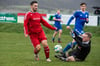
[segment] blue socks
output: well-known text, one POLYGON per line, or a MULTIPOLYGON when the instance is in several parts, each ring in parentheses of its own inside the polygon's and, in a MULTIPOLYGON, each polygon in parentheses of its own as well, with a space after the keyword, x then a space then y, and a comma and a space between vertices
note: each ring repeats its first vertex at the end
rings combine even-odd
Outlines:
POLYGON ((60 38, 58 38, 58 41, 60 41, 60 38))
POLYGON ((70 49, 70 48, 74 48, 72 47, 74 46, 78 43, 76 42, 72 43, 71 41, 63 50, 64 53, 70 49))
POLYGON ((52 38, 53 42, 55 39, 53 36, 52 38))
MULTIPOLYGON (((56 38, 52 37, 52 41, 56 40, 54 39, 56 38)), ((62 39, 58 38, 58 42, 59 41, 62 39)))
POLYGON ((71 47, 72 42, 70 42, 63 50, 64 53, 70 49, 71 47))

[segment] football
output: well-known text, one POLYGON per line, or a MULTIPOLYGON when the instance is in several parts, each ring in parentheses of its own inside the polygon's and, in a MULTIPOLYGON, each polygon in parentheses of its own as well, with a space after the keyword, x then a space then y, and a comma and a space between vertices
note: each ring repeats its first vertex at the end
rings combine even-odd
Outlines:
POLYGON ((62 46, 60 45, 55 45, 54 47, 54 51, 57 53, 59 53, 60 50, 62 50, 62 46))

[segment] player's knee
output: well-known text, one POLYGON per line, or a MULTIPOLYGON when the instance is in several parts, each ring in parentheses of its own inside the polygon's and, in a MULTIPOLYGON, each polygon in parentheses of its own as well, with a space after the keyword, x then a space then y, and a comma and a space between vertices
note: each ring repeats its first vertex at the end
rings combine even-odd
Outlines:
POLYGON ((55 35, 56 34, 59 32, 55 31, 55 35))
POLYGON ((41 50, 41 46, 39 45, 37 45, 36 48, 39 52, 41 50))
POLYGON ((70 56, 69 58, 68 56, 68 61, 70 61, 74 62, 75 60, 76 59, 72 56, 70 56))
POLYGON ((59 30, 59 33, 62 34, 62 30, 59 30))
POLYGON ((43 47, 47 47, 48 46, 47 41, 48 40, 43 40, 42 43, 43 47))

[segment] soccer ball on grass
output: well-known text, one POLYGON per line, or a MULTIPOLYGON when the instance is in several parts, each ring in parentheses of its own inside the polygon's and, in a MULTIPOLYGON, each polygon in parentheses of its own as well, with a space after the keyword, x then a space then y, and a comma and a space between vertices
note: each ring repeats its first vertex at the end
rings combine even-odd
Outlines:
POLYGON ((62 50, 62 46, 60 45, 56 45, 54 46, 54 50, 57 54, 58 53, 62 50))

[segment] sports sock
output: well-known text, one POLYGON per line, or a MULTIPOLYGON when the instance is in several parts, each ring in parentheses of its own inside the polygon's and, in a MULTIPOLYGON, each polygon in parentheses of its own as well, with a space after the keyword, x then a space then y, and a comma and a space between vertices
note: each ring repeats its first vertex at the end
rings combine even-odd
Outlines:
POLYGON ((34 54, 38 54, 39 50, 38 52, 35 48, 34 50, 34 54))
POLYGON ((72 42, 74 43, 70 42, 63 50, 64 53, 69 50, 69 49, 74 47, 77 43, 78 42, 72 42))
POLYGON ((73 42, 71 48, 72 46, 72 50, 74 48, 77 43, 78 42, 73 42))
POLYGON ((53 36, 52 38, 53 42, 55 39, 53 36))
POLYGON ((71 47, 72 42, 70 42, 63 50, 64 53, 70 49, 71 47))
POLYGON ((58 38, 58 41, 60 41, 60 38, 58 38))
POLYGON ((46 59, 49 58, 49 47, 47 46, 48 47, 44 47, 44 51, 45 53, 46 59))

